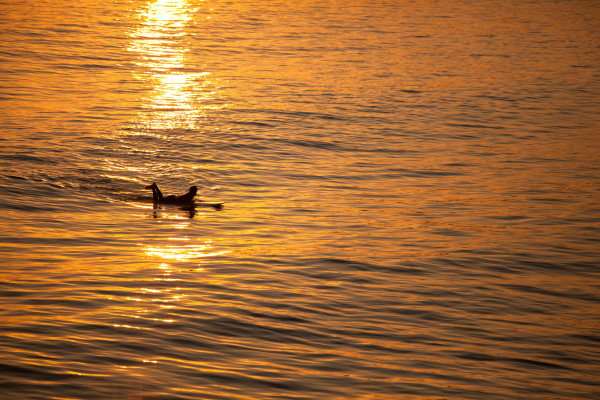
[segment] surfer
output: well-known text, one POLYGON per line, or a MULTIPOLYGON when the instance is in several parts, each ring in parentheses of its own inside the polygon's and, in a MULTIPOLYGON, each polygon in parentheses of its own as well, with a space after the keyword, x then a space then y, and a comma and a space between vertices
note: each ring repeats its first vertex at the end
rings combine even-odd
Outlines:
POLYGON ((146 189, 152 189, 153 193, 153 200, 155 204, 169 204, 188 205, 193 203, 194 197, 197 193, 197 186, 191 186, 189 190, 186 194, 179 196, 171 195, 164 197, 162 193, 154 181, 152 184, 146 187, 146 189))

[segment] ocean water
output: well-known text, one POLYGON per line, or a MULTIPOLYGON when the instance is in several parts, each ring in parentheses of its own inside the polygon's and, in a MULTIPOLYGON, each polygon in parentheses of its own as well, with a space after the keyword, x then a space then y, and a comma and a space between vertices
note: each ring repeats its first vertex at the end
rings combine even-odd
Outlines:
POLYGON ((594 0, 324 1, 110 0, 1 0, 0 11, 0 399, 154 399, 324 400, 453 399, 598 399, 600 371, 600 4, 594 0), (221 211, 198 203, 195 209, 153 205, 147 185, 155 181, 165 193, 182 193, 197 184, 201 200, 225 202, 221 211))

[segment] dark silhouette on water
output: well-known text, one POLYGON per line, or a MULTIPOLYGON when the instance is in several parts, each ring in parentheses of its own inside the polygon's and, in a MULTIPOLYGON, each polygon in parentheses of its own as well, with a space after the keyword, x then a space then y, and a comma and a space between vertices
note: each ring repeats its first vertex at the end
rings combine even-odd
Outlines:
POLYGON ((180 210, 189 212, 189 218, 194 218, 196 211, 194 201, 194 197, 197 192, 197 187, 195 186, 190 187, 189 192, 180 196, 170 195, 165 197, 160 190, 154 181, 152 184, 146 187, 146 189, 152 189, 153 194, 154 218, 158 217, 156 210, 161 208, 160 204, 177 205, 182 206, 180 210))
POLYGON ((191 186, 188 193, 180 196, 171 195, 164 197, 162 193, 154 181, 152 184, 146 187, 146 189, 152 189, 153 193, 153 202, 156 204, 164 204, 187 205, 193 205, 194 198, 197 193, 197 186, 191 186))
MULTIPOLYGON (((188 193, 180 196, 170 195, 165 197, 160 190, 154 181, 152 184, 146 187, 146 189, 152 189, 153 195, 153 202, 155 211, 154 215, 155 219, 157 217, 156 210, 161 208, 160 205, 172 205, 181 206, 180 210, 189 212, 189 217, 193 218, 196 212, 196 204, 194 200, 198 190, 196 186, 191 186, 188 193)), ((223 202, 208 202, 200 201, 197 205, 205 207, 211 207, 217 210, 222 210, 223 206, 223 202)))

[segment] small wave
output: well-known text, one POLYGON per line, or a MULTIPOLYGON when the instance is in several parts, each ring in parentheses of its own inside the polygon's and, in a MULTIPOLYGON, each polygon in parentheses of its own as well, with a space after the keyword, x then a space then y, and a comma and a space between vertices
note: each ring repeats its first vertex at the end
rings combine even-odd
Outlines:
POLYGON ((464 123, 445 123, 445 125, 453 127, 469 128, 474 129, 486 129, 501 130, 506 128, 504 126, 494 125, 472 124, 464 123))
POLYGON ((57 161, 53 159, 48 157, 36 156, 30 154, 18 153, 16 154, 4 154, 0 155, 0 159, 19 161, 32 162, 39 164, 56 165, 57 161))
POLYGON ((435 170, 414 170, 402 168, 390 168, 385 171, 397 173, 404 176, 417 177, 431 177, 456 176, 461 176, 466 174, 465 172, 459 171, 435 170))

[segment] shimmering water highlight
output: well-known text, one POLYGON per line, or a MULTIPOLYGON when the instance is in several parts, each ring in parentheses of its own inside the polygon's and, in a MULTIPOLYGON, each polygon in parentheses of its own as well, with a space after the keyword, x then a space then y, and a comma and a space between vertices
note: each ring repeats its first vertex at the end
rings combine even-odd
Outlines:
POLYGON ((598 385, 600 220, 599 83, 600 10, 595 1, 295 1, 134 0, 104 1, 4 1, 0 3, 0 62, 0 399, 332 399, 594 399, 598 385), (146 186, 156 181, 165 193, 180 194, 196 184, 201 200, 226 202, 222 210, 199 205, 192 210, 174 206, 154 207, 146 186))

